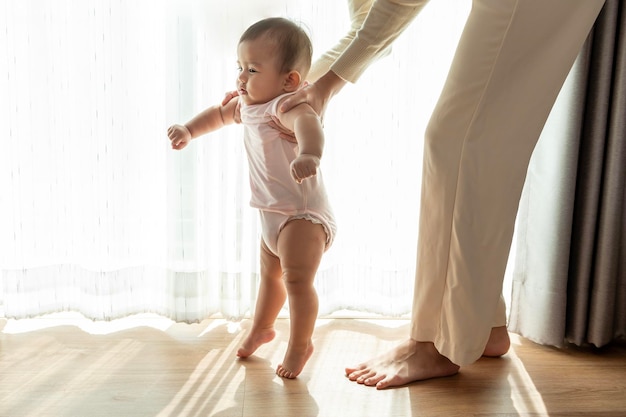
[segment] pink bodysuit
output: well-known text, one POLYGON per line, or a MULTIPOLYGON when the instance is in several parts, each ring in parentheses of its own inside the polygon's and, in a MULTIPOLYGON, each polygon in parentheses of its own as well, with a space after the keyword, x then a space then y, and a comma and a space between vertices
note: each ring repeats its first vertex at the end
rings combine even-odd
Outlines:
POLYGON ((331 246, 336 230, 336 225, 323 182, 321 171, 318 169, 317 175, 306 179, 300 185, 290 175, 290 164, 298 154, 298 144, 279 138, 279 131, 267 125, 272 116, 276 115, 278 102, 287 95, 282 95, 266 103, 255 105, 246 105, 241 102, 241 119, 244 126, 244 142, 248 157, 251 192, 250 206, 260 209, 263 239, 268 248, 276 255, 278 235, 286 223, 295 219, 306 219, 324 227, 327 237, 326 248, 331 246))

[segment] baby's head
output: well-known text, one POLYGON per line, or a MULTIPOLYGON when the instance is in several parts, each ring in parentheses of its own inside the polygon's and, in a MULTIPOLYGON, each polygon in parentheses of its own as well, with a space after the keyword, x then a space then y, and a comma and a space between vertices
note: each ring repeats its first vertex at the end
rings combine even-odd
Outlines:
POLYGON ((249 27, 241 36, 238 47, 238 63, 240 70, 238 81, 238 90, 244 101, 248 104, 257 104, 269 101, 281 94, 296 90, 305 78, 311 66, 312 52, 312 44, 306 32, 292 21, 282 18, 269 18, 260 21, 249 27))

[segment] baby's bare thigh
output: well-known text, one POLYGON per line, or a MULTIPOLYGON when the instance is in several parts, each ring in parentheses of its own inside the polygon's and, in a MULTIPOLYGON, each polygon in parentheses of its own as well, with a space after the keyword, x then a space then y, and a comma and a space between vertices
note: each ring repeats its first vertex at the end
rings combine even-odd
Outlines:
POLYGON ((324 228, 321 224, 317 224, 305 219, 295 219, 288 222, 281 231, 278 237, 278 254, 283 270, 291 267, 317 270, 323 254, 326 249, 327 236, 324 228))

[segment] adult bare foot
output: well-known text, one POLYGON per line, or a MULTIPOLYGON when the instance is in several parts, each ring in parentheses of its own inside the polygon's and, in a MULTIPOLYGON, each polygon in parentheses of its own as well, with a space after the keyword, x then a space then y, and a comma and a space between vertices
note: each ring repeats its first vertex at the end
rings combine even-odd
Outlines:
POLYGON ((491 331, 490 336, 482 356, 493 357, 499 357, 507 353, 510 347, 510 340, 506 326, 502 326, 498 327, 493 327, 491 331))
POLYGON ((346 375, 351 380, 367 386, 374 386, 378 389, 383 389, 416 381, 439 377, 451 376, 458 372, 459 366, 453 363, 437 351, 433 343, 429 342, 418 342, 410 338, 386 353, 354 368, 346 368, 346 375))
POLYGON ((286 351, 283 363, 279 364, 276 370, 276 374, 284 378, 292 379, 297 377, 303 369, 306 363, 311 356, 314 350, 313 344, 310 341, 307 346, 301 349, 290 347, 286 351))
POLYGON ((272 327, 268 329, 260 329, 258 330, 252 329, 240 347, 237 352, 237 357, 246 358, 253 354, 262 344, 267 343, 274 339, 275 335, 275 331, 272 327))

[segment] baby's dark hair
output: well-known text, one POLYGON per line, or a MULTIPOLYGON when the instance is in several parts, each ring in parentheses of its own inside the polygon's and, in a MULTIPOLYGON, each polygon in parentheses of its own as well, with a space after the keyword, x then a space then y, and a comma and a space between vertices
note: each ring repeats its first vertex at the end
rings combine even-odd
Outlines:
POLYGON ((276 50, 279 55, 279 61, 281 64, 280 72, 283 73, 293 70, 298 70, 301 74, 303 78, 308 74, 311 64, 313 48, 309 37, 305 31, 295 23, 290 20, 279 17, 274 17, 261 20, 250 26, 241 36, 239 43, 249 40, 255 40, 264 35, 268 36, 272 40, 276 43, 276 50))

